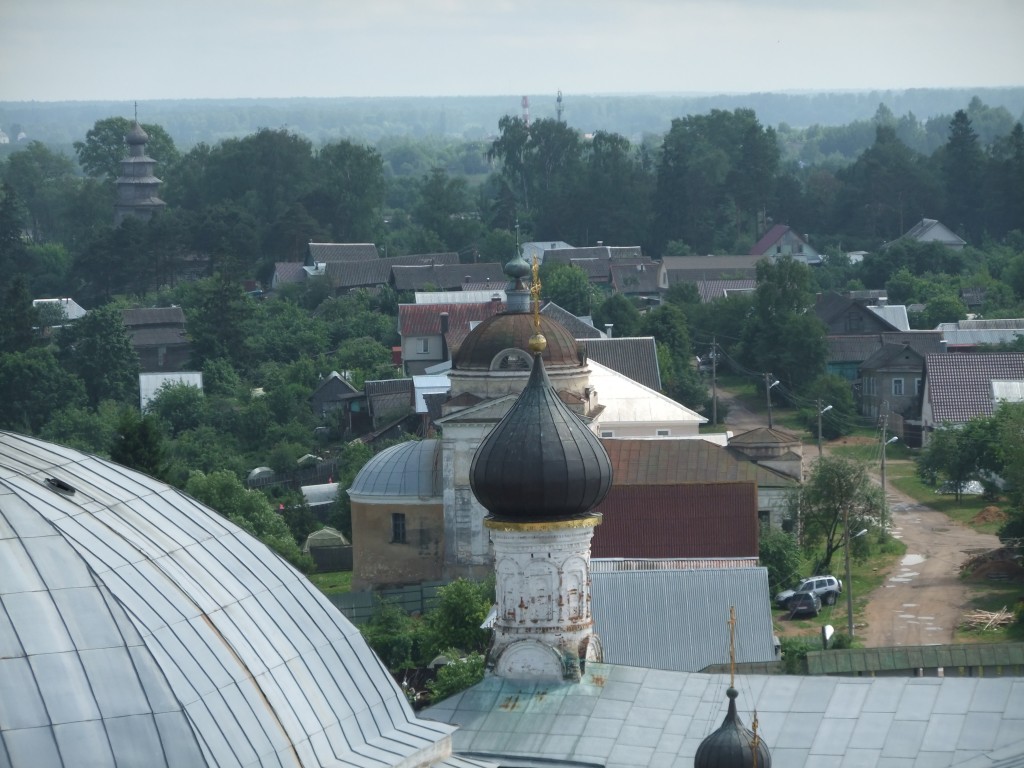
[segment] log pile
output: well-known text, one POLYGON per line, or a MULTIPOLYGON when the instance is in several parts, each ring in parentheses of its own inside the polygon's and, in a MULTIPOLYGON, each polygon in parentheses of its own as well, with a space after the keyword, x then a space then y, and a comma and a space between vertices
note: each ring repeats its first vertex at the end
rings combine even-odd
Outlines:
POLYGON ((995 612, 980 610, 976 610, 964 616, 961 625, 964 629, 985 631, 985 630, 1002 628, 1011 625, 1014 621, 1014 615, 1005 606, 1000 610, 995 612))

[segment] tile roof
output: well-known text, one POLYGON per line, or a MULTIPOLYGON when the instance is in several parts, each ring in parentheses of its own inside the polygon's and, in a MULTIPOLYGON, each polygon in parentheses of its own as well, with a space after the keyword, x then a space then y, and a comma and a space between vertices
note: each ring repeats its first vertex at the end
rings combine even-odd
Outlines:
POLYGON ((458 253, 438 253, 436 254, 422 254, 346 262, 327 262, 325 274, 335 288, 341 290, 372 286, 385 285, 391 281, 391 267, 398 265, 439 264, 458 264, 458 253))
POLYGON ((595 530, 591 548, 592 556, 604 558, 698 558, 753 557, 758 555, 758 489, 753 481, 684 484, 640 485, 618 485, 613 472, 613 485, 608 494, 595 510, 603 515, 602 523, 595 530))
POLYGON ((766 254, 770 248, 776 244, 791 228, 788 225, 776 224, 767 231, 754 245, 749 252, 750 255, 762 256, 766 254))
POLYGON ((300 262, 276 262, 273 281, 277 285, 284 284, 299 283, 304 281, 307 275, 304 264, 300 262))
POLYGON ((588 358, 624 375, 656 391, 661 391, 660 372, 655 341, 653 337, 616 337, 611 338, 587 338, 582 340, 588 358))
POLYGON ((744 482, 758 482, 760 468, 754 463, 737 459, 724 448, 704 440, 663 438, 658 440, 603 438, 602 442, 612 461, 614 486, 635 485, 639 486, 744 482))
POLYGON ((310 265, 314 263, 343 262, 351 262, 379 259, 379 253, 374 243, 316 243, 310 242, 308 246, 306 263, 310 265))
POLYGON ((756 279, 746 279, 726 280, 703 280, 697 281, 697 287, 701 303, 708 303, 728 296, 735 293, 748 293, 756 290, 756 279))
POLYGON ((605 333, 593 326, 589 319, 579 318, 550 300, 541 308, 541 313, 550 317, 558 322, 569 331, 577 340, 588 339, 605 338, 605 333))
POLYGON ((399 305, 399 334, 404 337, 437 336, 441 334, 441 313, 447 312, 449 317, 449 326, 447 341, 450 351, 458 347, 476 324, 504 310, 505 304, 499 301, 489 301, 480 303, 428 304, 421 305, 403 304, 399 305))
MULTIPOLYGON (((760 734, 771 750, 773 768, 835 768, 841 765, 880 768, 951 766, 955 768, 1020 768, 1024 763, 1024 742, 1020 725, 1024 718, 1024 680, 1019 678, 839 677, 780 675, 741 675, 736 678, 738 712, 749 728, 756 709, 760 734)), ((452 736, 453 752, 514 765, 578 765, 630 768, 657 766, 691 766, 699 743, 724 720, 727 708, 728 675, 681 672, 589 662, 579 683, 547 683, 509 680, 494 676, 423 711, 427 718, 460 726, 452 736)))
POLYGON ((935 331, 910 331, 908 332, 888 332, 876 334, 832 335, 827 337, 827 360, 832 363, 841 362, 862 362, 866 360, 885 344, 906 344, 921 355, 943 352, 945 346, 941 343, 942 333, 935 331))
POLYGON ((946 354, 927 354, 925 361, 925 369, 927 396, 935 424, 950 423, 962 423, 979 416, 988 416, 994 413, 991 380, 1024 380, 1024 353, 982 354, 946 354))
POLYGON ((706 569, 591 572, 594 627, 600 639, 605 663, 657 669, 698 672, 711 666, 729 663, 730 636, 727 618, 730 605, 735 608, 736 616, 734 648, 736 663, 764 663, 776 661, 770 603, 764 598, 769 592, 766 568, 706 569), (694 626, 702 627, 700 632, 693 631, 694 626))
POLYGON ((477 264, 434 264, 394 265, 392 269, 393 283, 396 290, 416 290, 432 285, 443 290, 452 290, 464 285, 494 282, 495 286, 503 288, 508 282, 501 265, 493 262, 485 262, 477 264))
POLYGON ((654 262, 649 261, 630 264, 619 264, 613 263, 610 268, 612 285, 618 292, 631 294, 642 293, 657 296, 660 290, 660 265, 654 262))
POLYGON ((167 325, 179 326, 183 329, 186 322, 185 314, 180 306, 168 307, 136 308, 123 310, 122 314, 124 324, 130 329, 142 326, 167 325))

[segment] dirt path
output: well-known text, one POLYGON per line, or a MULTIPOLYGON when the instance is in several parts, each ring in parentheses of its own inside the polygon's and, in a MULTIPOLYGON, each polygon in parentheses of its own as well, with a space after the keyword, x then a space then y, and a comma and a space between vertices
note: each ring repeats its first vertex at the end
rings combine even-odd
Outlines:
MULTIPOLYGON (((869 595, 862 623, 855 626, 855 633, 865 647, 907 646, 952 643, 955 627, 969 606, 970 589, 959 580, 959 566, 972 552, 998 548, 999 542, 995 535, 979 533, 918 502, 889 485, 887 496, 893 535, 903 541, 908 549, 902 560, 891 570, 883 584, 869 595)), ((736 433, 767 425, 767 416, 750 411, 729 393, 720 390, 719 397, 730 405, 726 425, 736 433)), ((845 597, 835 607, 833 624, 838 631, 846 631, 845 597)), ((818 455, 813 441, 803 446, 805 473, 818 455)))

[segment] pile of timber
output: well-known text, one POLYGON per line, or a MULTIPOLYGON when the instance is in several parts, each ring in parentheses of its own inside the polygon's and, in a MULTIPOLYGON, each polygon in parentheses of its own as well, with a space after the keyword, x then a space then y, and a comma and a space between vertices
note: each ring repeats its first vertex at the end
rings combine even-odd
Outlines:
POLYGON ((1002 628, 1011 625, 1014 621, 1014 615, 1004 606, 1001 610, 993 612, 989 611, 977 610, 965 615, 960 625, 965 629, 978 630, 985 630, 1002 628))

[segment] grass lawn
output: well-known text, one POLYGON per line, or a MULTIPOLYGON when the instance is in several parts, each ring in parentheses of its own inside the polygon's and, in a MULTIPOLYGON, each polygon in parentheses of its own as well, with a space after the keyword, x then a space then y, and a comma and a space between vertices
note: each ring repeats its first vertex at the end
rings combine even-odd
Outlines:
POLYGON ((312 584, 326 595, 347 593, 351 591, 351 585, 352 575, 351 571, 341 571, 335 572, 313 573, 308 577, 312 584))
POLYGON ((915 463, 907 461, 887 464, 887 480, 891 485, 919 502, 983 533, 996 533, 1002 523, 996 522, 976 524, 972 522, 981 510, 991 506, 1004 507, 1001 501, 986 500, 982 497, 965 495, 958 502, 954 494, 937 494, 934 487, 924 484, 918 476, 915 463))

